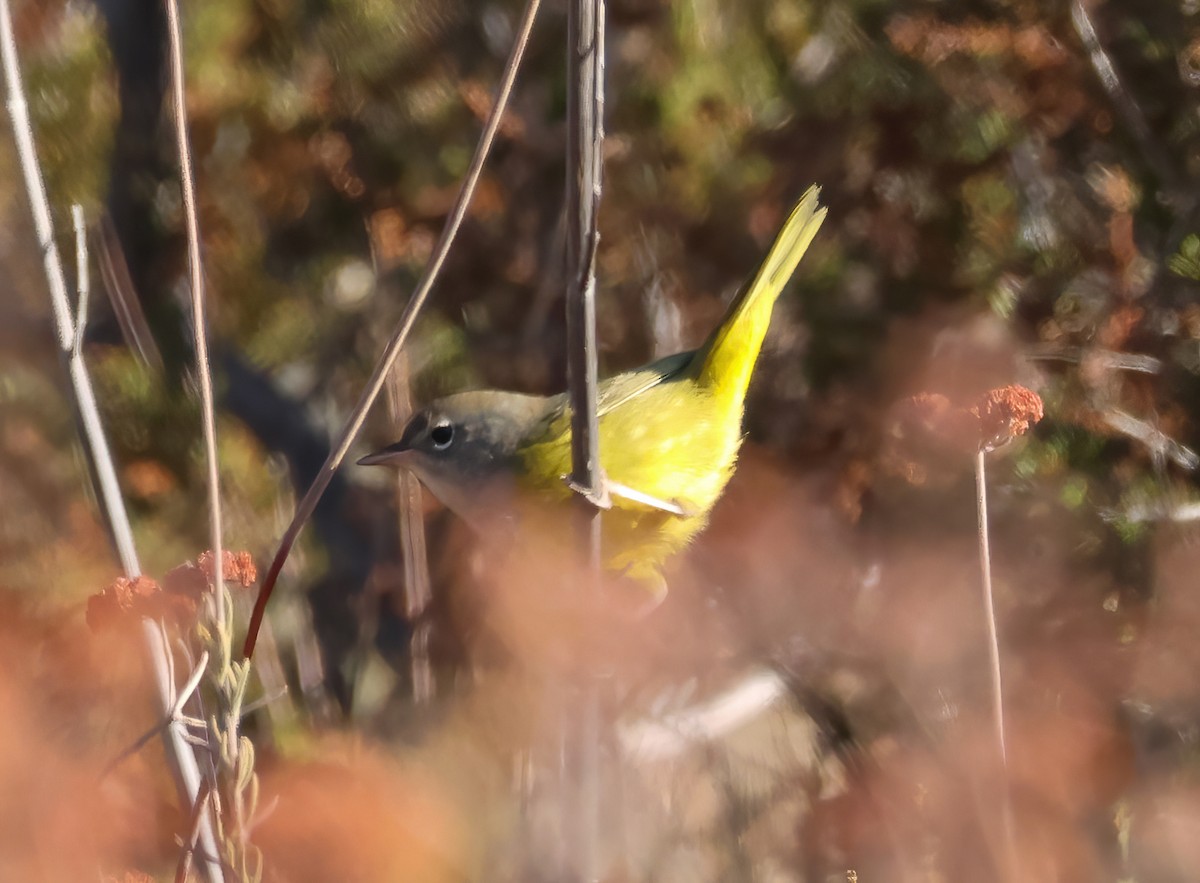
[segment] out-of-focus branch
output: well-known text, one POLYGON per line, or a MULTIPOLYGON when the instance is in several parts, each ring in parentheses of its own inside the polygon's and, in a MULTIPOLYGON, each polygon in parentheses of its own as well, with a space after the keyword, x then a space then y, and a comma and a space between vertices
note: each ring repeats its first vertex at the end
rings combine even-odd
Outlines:
POLYGON ((1071 0, 1071 21, 1088 55, 1089 60, 1101 84, 1117 112, 1140 147, 1147 162, 1166 190, 1173 207, 1183 215, 1195 206, 1195 196, 1185 187, 1168 154, 1155 138, 1136 100, 1124 85, 1114 63, 1100 41, 1084 0, 1071 0))
POLYGON ((1023 354, 1031 360, 1058 361, 1076 364, 1087 362, 1106 371, 1115 370, 1147 374, 1159 374, 1163 367, 1162 359, 1144 354, 1118 352, 1098 347, 1076 347, 1066 346, 1056 343, 1037 343, 1025 348, 1023 354))
POLYGON ((252 655, 267 603, 294 543, 360 431, 369 409, 377 398, 391 369, 435 283, 463 220, 506 108, 541 0, 528 0, 502 77, 496 100, 486 123, 460 191, 428 265, 374 369, 360 398, 342 430, 338 440, 312 484, 297 506, 297 511, 280 541, 280 546, 265 575, 249 623, 243 653, 247 658, 252 655))
POLYGON ((100 273, 112 310, 127 346, 136 355, 143 366, 159 374, 163 372, 164 362, 140 302, 121 243, 120 236, 111 217, 105 213, 99 219, 93 236, 100 273))
POLYGON ((787 684, 779 673, 769 670, 750 672, 721 693, 683 709, 658 716, 639 718, 618 727, 619 743, 625 755, 637 762, 646 763, 677 758, 688 751, 715 741, 773 708, 787 693, 787 684))
POLYGON ((1200 467, 1200 456, 1185 445, 1175 440, 1150 423, 1120 409, 1110 408, 1101 412, 1101 419, 1111 429, 1143 444, 1150 452, 1154 462, 1159 465, 1160 470, 1168 459, 1179 467, 1189 472, 1193 472, 1200 467))
MULTIPOLYGON (((87 368, 76 342, 81 333, 72 319, 64 273, 54 235, 48 200, 37 156, 19 66, 8 0, 0 0, 0 47, 9 113, 38 243, 42 253, 56 331, 65 360, 90 460, 96 477, 100 499, 119 560, 129 579, 141 574, 130 525, 87 368)), ((181 795, 189 807, 195 807, 201 790, 201 778, 197 762, 187 742, 187 731, 182 721, 175 719, 165 728, 164 747, 178 773, 181 795)), ((175 707, 175 688, 171 676, 170 652, 162 625, 143 619, 142 628, 161 707, 167 714, 175 707)), ((221 883, 224 877, 218 860, 211 818, 205 809, 199 820, 199 839, 206 856, 202 866, 209 883, 221 883)), ((85 319, 81 310, 78 321, 85 319)))

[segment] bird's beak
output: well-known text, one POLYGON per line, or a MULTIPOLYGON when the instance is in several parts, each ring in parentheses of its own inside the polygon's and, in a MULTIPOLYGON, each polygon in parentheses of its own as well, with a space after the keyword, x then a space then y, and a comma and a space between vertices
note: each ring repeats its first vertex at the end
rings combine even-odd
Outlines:
POLYGON ((397 443, 363 457, 357 461, 357 465, 363 466, 380 465, 402 465, 411 449, 403 443, 397 443))

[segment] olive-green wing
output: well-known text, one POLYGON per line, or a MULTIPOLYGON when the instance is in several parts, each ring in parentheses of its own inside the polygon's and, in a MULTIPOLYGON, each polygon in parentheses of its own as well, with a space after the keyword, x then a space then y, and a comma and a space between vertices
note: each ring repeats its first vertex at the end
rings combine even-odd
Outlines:
POLYGON ((690 351, 670 355, 641 368, 618 374, 601 382, 599 386, 597 414, 602 416, 635 397, 660 384, 668 381, 682 374, 693 360, 694 352, 690 351))
MULTIPOLYGON (((632 371, 621 373, 600 382, 597 394, 597 417, 602 417, 639 395, 685 373, 693 361, 694 350, 671 355, 632 371)), ((549 443, 553 439, 562 442, 570 433, 570 402, 568 393, 561 393, 551 401, 544 421, 532 435, 549 443)))

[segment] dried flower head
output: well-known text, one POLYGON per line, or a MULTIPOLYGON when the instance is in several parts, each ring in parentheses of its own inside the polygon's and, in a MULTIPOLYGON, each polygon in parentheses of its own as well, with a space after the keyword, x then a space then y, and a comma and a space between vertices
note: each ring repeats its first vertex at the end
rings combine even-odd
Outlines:
MULTIPOLYGON (((211 551, 205 551, 194 562, 188 561, 174 568, 164 576, 164 585, 167 591, 191 597, 198 598, 211 589, 214 582, 214 557, 211 551)), ((257 579, 257 570, 250 553, 244 551, 236 552, 224 550, 222 576, 227 583, 235 583, 243 587, 250 587, 257 579)))
POLYGON ((197 608, 194 601, 164 592, 161 585, 153 579, 145 576, 139 576, 132 579, 120 576, 99 593, 89 598, 86 613, 86 621, 93 630, 110 627, 119 622, 132 622, 142 618, 169 618, 183 621, 195 616, 197 608))
MULTIPOLYGON (((257 579, 257 570, 252 557, 248 551, 235 552, 228 550, 223 550, 222 576, 225 581, 237 583, 243 587, 250 587, 257 579)), ((196 565, 204 574, 211 584, 215 571, 213 564, 213 555, 212 551, 205 551, 196 560, 196 565)))
POLYGON ((992 451, 1026 432, 1044 417, 1043 401, 1035 392, 1019 385, 1011 385, 990 390, 969 410, 978 418, 980 431, 979 438, 979 450, 992 451))
MULTIPOLYGON (((212 589, 214 569, 212 552, 205 552, 196 559, 175 567, 164 576, 161 585, 151 578, 142 576, 132 579, 120 577, 102 591, 89 599, 86 618, 93 629, 105 627, 119 620, 132 621, 142 617, 171 619, 177 622, 185 622, 195 617, 202 598, 212 589)), ((249 552, 224 551, 223 556, 223 577, 227 582, 247 587, 257 581, 257 569, 249 552)))

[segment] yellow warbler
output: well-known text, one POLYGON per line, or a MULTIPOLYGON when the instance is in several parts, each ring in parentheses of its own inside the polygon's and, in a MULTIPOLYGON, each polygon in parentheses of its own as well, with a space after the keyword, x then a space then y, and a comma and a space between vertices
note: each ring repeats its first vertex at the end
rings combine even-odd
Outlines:
MULTIPOLYGON (((741 424, 746 390, 777 300, 827 214, 818 204, 819 188, 811 187, 793 209, 750 285, 734 300, 721 323, 699 349, 666 357, 649 365, 602 380, 598 392, 599 451, 610 505, 602 514, 602 553, 608 568, 663 589, 661 565, 702 529, 733 471, 742 438, 741 424)), ((571 472, 570 407, 566 394, 547 397, 499 391, 477 391, 452 395, 434 402, 412 416, 397 443, 358 461, 361 465, 392 464, 408 469, 451 510, 481 530, 503 522, 519 529, 524 521, 544 526, 565 520, 572 493, 564 478, 571 472)))

